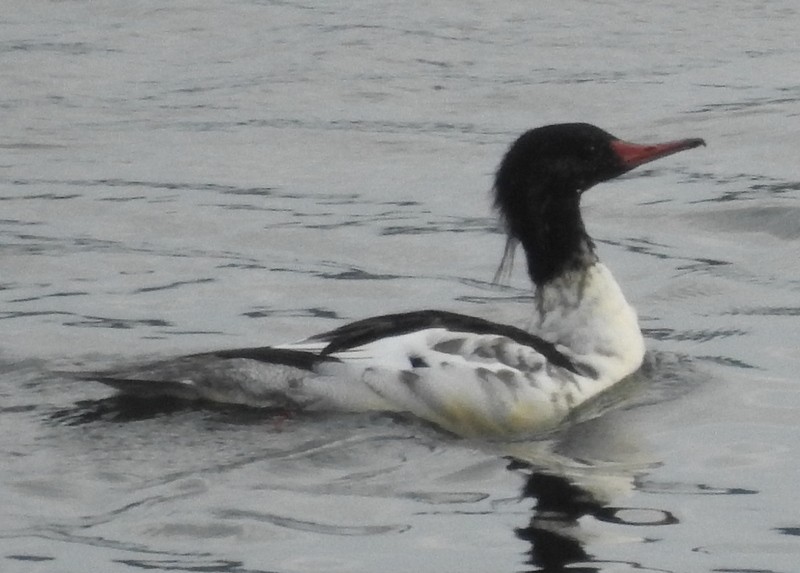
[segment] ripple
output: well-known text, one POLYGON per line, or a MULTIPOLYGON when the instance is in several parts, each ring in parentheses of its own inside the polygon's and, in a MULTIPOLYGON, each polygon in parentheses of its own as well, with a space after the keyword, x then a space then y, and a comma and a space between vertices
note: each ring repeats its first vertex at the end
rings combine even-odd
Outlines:
POLYGON ((374 274, 359 268, 351 267, 350 269, 336 273, 318 273, 317 276, 324 279, 347 280, 390 280, 402 278, 407 278, 400 275, 390 274, 374 274))
MULTIPOLYGON (((762 201, 766 198, 785 199, 795 195, 800 189, 800 183, 796 180, 785 180, 761 174, 743 173, 722 176, 706 173, 695 173, 690 176, 690 180, 712 181, 722 188, 721 193, 715 197, 695 200, 689 204, 716 203, 730 203, 734 202, 751 203, 755 201, 762 201)), ((731 214, 723 211, 720 216, 713 213, 691 214, 690 217, 695 217, 712 221, 717 217, 724 219, 731 214)), ((774 206, 754 205, 747 209, 752 209, 755 213, 770 214, 774 206)), ((790 213, 798 209, 790 204, 785 207, 790 213)), ((780 216, 780 212, 775 214, 780 216)))
POLYGON ((310 307, 306 308, 258 308, 248 311, 242 313, 242 315, 251 318, 280 317, 307 318, 341 319, 341 317, 338 312, 327 308, 310 307))
MULTIPOLYGON (((707 213, 698 213, 688 216, 693 220, 703 222, 704 226, 711 226, 722 231, 738 233, 742 232, 759 233, 767 233, 781 239, 792 240, 800 238, 800 208, 790 205, 782 205, 760 206, 753 205, 734 209, 717 210, 707 213)), ((800 184, 779 186, 753 186, 752 189, 761 193, 766 190, 772 193, 800 190, 800 184)))
POLYGON ((9 555, 5 555, 5 558, 11 560, 29 562, 42 562, 51 561, 55 560, 55 558, 47 556, 24 554, 11 554, 9 555))
POLYGON ((163 285, 147 287, 141 287, 133 291, 133 294, 137 294, 151 292, 176 289, 184 286, 216 282, 217 279, 211 278, 198 278, 196 279, 181 281, 176 281, 163 285))
POLYGON ((648 328, 642 330, 647 337, 659 340, 671 340, 682 341, 705 342, 732 337, 746 336, 748 331, 736 328, 724 328, 693 330, 680 330, 665 328, 648 328))
POLYGON ((245 510, 228 509, 215 511, 214 515, 219 518, 226 519, 245 519, 269 523, 281 527, 294 530, 328 535, 349 536, 367 536, 382 535, 392 533, 400 533, 409 530, 411 526, 406 524, 398 525, 345 525, 324 523, 316 521, 310 521, 269 513, 245 510))
POLYGON ((242 573, 263 573, 263 570, 255 570, 244 567, 243 561, 196 557, 192 556, 187 558, 157 559, 114 559, 113 562, 121 564, 136 570, 153 571, 183 571, 193 573, 207 572, 242 573))
POLYGON ((665 510, 647 508, 619 507, 614 507, 606 506, 592 514, 598 520, 610 523, 633 526, 661 526, 678 524, 680 520, 672 513, 665 510))
MULTIPOLYGON (((83 316, 74 320, 68 320, 62 323, 67 326, 86 328, 134 329, 141 327, 169 327, 175 325, 167 320, 153 318, 151 319, 133 319, 117 318, 97 316, 83 316)), ((56 314, 68 314, 66 313, 53 313, 56 314)))
POLYGON ((728 496, 755 495, 761 493, 757 490, 745 488, 727 487, 721 487, 703 483, 696 484, 676 482, 659 482, 645 478, 637 480, 637 489, 644 492, 651 493, 686 495, 715 496, 728 496))
POLYGON ((778 307, 761 307, 739 308, 723 313, 730 315, 743 315, 766 316, 800 316, 800 307, 788 306, 782 306, 778 307))

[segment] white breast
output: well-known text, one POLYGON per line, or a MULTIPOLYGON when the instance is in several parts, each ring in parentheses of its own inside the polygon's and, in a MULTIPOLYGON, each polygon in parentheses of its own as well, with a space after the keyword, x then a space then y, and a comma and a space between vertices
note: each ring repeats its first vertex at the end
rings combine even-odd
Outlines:
POLYGON ((576 363, 596 373, 590 377, 596 379, 597 393, 636 371, 643 360, 645 347, 635 310, 629 305, 610 271, 599 261, 581 272, 564 275, 540 288, 536 295, 536 316, 533 329, 536 334, 553 343, 576 363))

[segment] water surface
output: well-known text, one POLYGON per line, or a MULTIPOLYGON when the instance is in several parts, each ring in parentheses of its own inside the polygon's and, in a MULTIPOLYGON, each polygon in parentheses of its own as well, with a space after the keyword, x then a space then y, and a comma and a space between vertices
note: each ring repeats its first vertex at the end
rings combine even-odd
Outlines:
POLYGON ((800 210, 798 45, 799 12, 792 2, 649 3, 568 1, 544 7, 514 3, 277 2, 239 1, 155 3, 9 2, 0 27, 3 127, 0 137, 0 448, 4 461, 0 477, 0 567, 4 571, 559 571, 794 571, 800 558, 800 509, 794 489, 800 455, 798 325, 800 210), (710 146, 678 155, 592 190, 585 198, 585 217, 602 255, 639 311, 650 351, 643 375, 613 396, 611 410, 536 441, 511 444, 461 440, 401 416, 291 416, 249 410, 124 401, 102 386, 72 380, 57 373, 183 353, 290 341, 370 314, 438 307, 526 326, 530 290, 520 265, 506 286, 490 284, 504 244, 488 205, 492 173, 506 146, 524 129, 555 121, 590 121, 626 139, 647 141, 702 135, 710 146))

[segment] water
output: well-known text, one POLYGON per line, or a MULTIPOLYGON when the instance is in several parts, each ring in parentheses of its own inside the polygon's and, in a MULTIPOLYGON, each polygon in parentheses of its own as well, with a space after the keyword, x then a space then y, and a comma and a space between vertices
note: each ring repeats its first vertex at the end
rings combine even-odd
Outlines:
POLYGON ((800 455, 798 327, 799 144, 800 84, 796 79, 798 10, 793 2, 601 3, 324 3, 241 1, 165 3, 7 2, 0 28, 1 98, 0 191, 0 450, 0 568, 4 571, 526 571, 795 571, 800 557, 800 509, 794 485, 800 455), (589 192, 584 213, 604 259, 640 312, 650 351, 647 370, 610 412, 537 441, 511 444, 462 441, 408 419, 379 416, 283 416, 239 409, 123 401, 101 386, 68 380, 58 370, 100 367, 187 352, 288 341, 372 314, 433 306, 525 325, 529 290, 520 267, 505 288, 490 285, 504 242, 488 209, 491 174, 505 147, 523 130, 550 121, 593 122, 624 138, 647 141, 702 135, 710 146, 678 155, 589 192))

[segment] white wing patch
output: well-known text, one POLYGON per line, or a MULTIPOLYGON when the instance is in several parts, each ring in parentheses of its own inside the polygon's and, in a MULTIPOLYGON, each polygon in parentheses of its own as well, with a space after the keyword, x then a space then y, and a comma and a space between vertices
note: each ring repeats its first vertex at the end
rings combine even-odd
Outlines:
MULTIPOLYGON (((406 411, 442 426, 460 435, 514 434, 539 431, 558 423, 574 404, 582 400, 578 375, 550 365, 542 355, 532 348, 500 335, 453 332, 443 328, 430 328, 412 333, 388 337, 330 355, 339 361, 320 362, 316 376, 309 376, 303 383, 305 393, 322 397, 316 406, 321 409, 406 411)), ((315 341, 304 341, 282 347, 319 352, 326 344, 315 341)))

